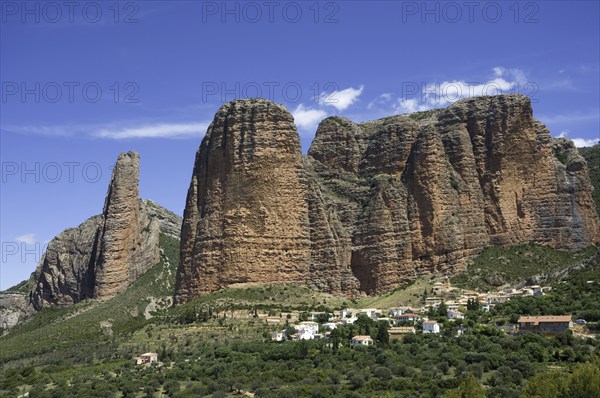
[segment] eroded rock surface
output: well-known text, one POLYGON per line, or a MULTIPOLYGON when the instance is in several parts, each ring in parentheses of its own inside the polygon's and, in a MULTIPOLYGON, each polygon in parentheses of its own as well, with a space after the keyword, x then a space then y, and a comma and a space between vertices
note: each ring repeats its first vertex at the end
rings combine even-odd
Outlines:
POLYGON ((600 225, 594 209, 586 165, 571 143, 554 142, 545 126, 534 119, 529 99, 521 95, 503 95, 460 100, 448 108, 391 117, 359 124, 338 116, 322 120, 307 156, 301 160, 299 140, 290 114, 281 106, 262 100, 237 100, 224 105, 217 113, 198 151, 187 198, 181 242, 181 262, 177 277, 176 302, 181 302, 238 283, 302 283, 322 291, 349 295, 382 293, 427 273, 450 274, 460 269, 486 246, 536 242, 560 249, 577 249, 600 242, 600 225))
POLYGON ((135 151, 120 154, 113 171, 102 214, 90 218, 76 228, 67 229, 51 240, 33 276, 34 286, 30 294, 30 301, 37 310, 46 305, 69 305, 87 298, 108 299, 123 291, 140 276, 159 261, 159 235, 161 231, 173 235, 180 227, 180 218, 150 201, 142 201, 139 196, 139 156, 135 151))

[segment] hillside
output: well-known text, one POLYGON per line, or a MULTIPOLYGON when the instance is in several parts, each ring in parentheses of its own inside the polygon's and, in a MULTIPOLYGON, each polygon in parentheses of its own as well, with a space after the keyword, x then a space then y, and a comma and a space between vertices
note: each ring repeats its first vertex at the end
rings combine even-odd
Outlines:
MULTIPOLYGON (((380 341, 380 324, 364 319, 354 325, 342 326, 333 340, 275 343, 270 341, 270 333, 296 321, 296 315, 286 316, 287 311, 295 312, 313 309, 329 310, 337 306, 373 306, 396 305, 431 284, 428 278, 381 296, 366 297, 356 302, 350 302, 301 287, 274 285, 238 287, 212 293, 177 307, 166 307, 151 312, 152 318, 146 320, 143 314, 152 301, 169 304, 174 287, 174 264, 177 257, 177 240, 164 235, 161 239, 161 262, 152 268, 125 292, 106 302, 84 301, 67 308, 45 309, 1 339, 0 396, 15 396, 25 391, 34 397, 221 397, 232 397, 248 393, 258 398, 293 397, 385 397, 390 396, 439 397, 462 385, 470 374, 472 382, 485 387, 491 397, 518 397, 522 391, 531 391, 537 377, 547 377, 550 367, 556 377, 568 384, 581 370, 579 363, 593 360, 597 344, 594 339, 574 339, 566 335, 544 340, 538 336, 512 336, 494 328, 496 322, 513 319, 522 313, 544 313, 571 312, 592 321, 600 320, 598 267, 591 263, 566 275, 566 284, 559 280, 553 281, 553 291, 542 299, 525 298, 498 305, 489 317, 479 311, 467 313, 465 335, 453 337, 453 323, 444 320, 444 331, 440 336, 410 335, 399 341, 380 341), (165 366, 138 367, 133 364, 132 357, 153 350, 165 366), (367 349, 349 348, 347 340, 355 334, 370 334, 377 345, 367 349), (267 324, 266 315, 281 319, 280 324, 267 324), (486 326, 471 328, 467 326, 487 322, 486 326)), ((533 246, 518 246, 482 254, 481 262, 503 255, 518 265, 518 256, 530 258, 533 252, 537 261, 557 258, 552 269, 564 268, 591 257, 591 249, 572 255, 533 246)), ((571 386, 574 396, 580 396, 575 386, 571 386)))
POLYGON ((492 246, 487 248, 473 261, 467 264, 466 270, 452 277, 451 282, 455 286, 483 291, 498 289, 501 285, 523 285, 528 281, 535 283, 549 282, 557 279, 563 270, 593 261, 599 250, 592 246, 580 251, 572 252, 557 250, 534 244, 526 244, 507 247, 492 246))
POLYGON ((84 357, 93 352, 97 357, 110 356, 115 341, 148 323, 144 313, 156 306, 160 308, 169 307, 172 303, 176 269, 178 262, 179 241, 171 236, 160 234, 160 262, 148 271, 123 293, 107 301, 85 300, 68 307, 54 307, 44 308, 25 322, 11 329, 9 334, 1 338, 0 361, 35 356, 42 361, 66 361, 85 362, 84 357))

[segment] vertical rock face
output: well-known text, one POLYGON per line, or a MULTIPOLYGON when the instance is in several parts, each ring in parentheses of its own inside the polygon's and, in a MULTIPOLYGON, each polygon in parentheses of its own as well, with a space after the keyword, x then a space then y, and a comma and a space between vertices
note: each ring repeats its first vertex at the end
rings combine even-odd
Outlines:
POLYGON ((95 267, 98 245, 98 238, 102 228, 103 217, 99 215, 90 218, 76 228, 68 229, 62 232, 50 241, 34 275, 35 285, 30 295, 33 306, 38 310, 47 304, 54 305, 69 305, 84 299, 93 297, 95 281, 95 267))
POLYGON ((103 226, 99 239, 99 254, 96 264, 95 275, 94 298, 110 298, 121 292, 147 270, 159 261, 158 237, 159 233, 159 222, 156 218, 150 220, 143 208, 139 195, 139 156, 136 151, 120 154, 114 169, 106 197, 103 214, 103 226))
POLYGON ((181 236, 181 264, 178 270, 176 302, 184 302, 196 296, 234 284, 271 283, 305 283, 310 255, 308 219, 307 189, 302 163, 299 138, 292 118, 285 108, 265 100, 237 100, 224 105, 217 113, 204 138, 197 154, 191 183, 188 192, 181 236))
POLYGON ((362 291, 369 293, 385 292, 424 273, 450 273, 461 268, 467 260, 489 244, 505 245, 532 241, 563 249, 576 249, 600 242, 600 228, 593 206, 585 163, 572 144, 554 145, 547 128, 533 118, 529 99, 518 94, 462 100, 445 109, 391 117, 358 125, 334 116, 322 122, 308 154, 307 161, 316 172, 314 176, 322 189, 322 195, 329 199, 327 206, 333 213, 328 217, 343 220, 343 234, 351 235, 350 265, 362 291), (351 152, 343 145, 352 141, 351 152))
POLYGON ((448 274, 460 269, 486 246, 536 242, 563 249, 576 249, 600 242, 600 226, 594 208, 585 162, 569 142, 553 142, 547 129, 533 118, 530 100, 518 94, 461 100, 445 109, 396 116, 359 124, 338 116, 322 120, 307 156, 301 162, 299 143, 290 115, 281 107, 263 100, 240 100, 224 105, 218 112, 199 149, 187 199, 181 243, 181 263, 178 273, 177 302, 183 302, 205 293, 239 283, 303 283, 318 290, 349 295, 383 293, 426 273, 448 274))
POLYGON ((35 308, 39 309, 46 305, 69 305, 87 298, 108 299, 123 291, 140 276, 159 261, 159 232, 173 234, 181 225, 178 217, 152 202, 139 200, 139 155, 135 152, 120 154, 115 166, 105 201, 103 214, 92 217, 76 228, 65 230, 50 241, 33 277, 35 284, 30 294, 30 301, 35 308))

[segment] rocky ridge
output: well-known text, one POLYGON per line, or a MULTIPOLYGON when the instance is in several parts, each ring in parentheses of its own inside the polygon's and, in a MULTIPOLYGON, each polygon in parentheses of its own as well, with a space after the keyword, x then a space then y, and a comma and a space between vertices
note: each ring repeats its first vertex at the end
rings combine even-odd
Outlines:
POLYGON ((34 285, 29 297, 34 308, 39 309, 46 305, 69 305, 87 298, 106 300, 123 291, 140 276, 159 261, 159 236, 161 232, 172 235, 180 228, 180 218, 150 201, 142 201, 139 196, 139 155, 134 151, 120 154, 114 167, 102 214, 90 218, 77 227, 65 230, 49 242, 47 249, 32 277, 34 285))
POLYGON ((447 108, 358 123, 337 116, 322 120, 307 156, 301 157, 299 141, 291 115, 283 107, 261 99, 231 101, 218 111, 198 151, 186 203, 181 240, 181 262, 177 277, 176 302, 184 302, 205 293, 240 283, 302 283, 323 291, 350 295, 383 293, 426 273, 450 274, 460 269, 486 246, 536 242, 560 249, 577 249, 600 242, 600 224, 594 209, 585 161, 569 147, 557 147, 545 126, 534 118, 529 98, 521 95, 504 95, 460 100, 447 108))

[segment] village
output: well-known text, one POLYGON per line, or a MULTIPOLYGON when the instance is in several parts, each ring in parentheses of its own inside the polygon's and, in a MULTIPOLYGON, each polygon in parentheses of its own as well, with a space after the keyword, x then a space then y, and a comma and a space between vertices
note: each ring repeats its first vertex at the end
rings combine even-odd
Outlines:
MULTIPOLYGON (((328 311, 294 311, 275 313, 271 311, 231 311, 228 318, 243 321, 264 323, 271 331, 269 340, 279 343, 291 341, 321 340, 332 339, 335 330, 357 324, 368 320, 371 324, 384 325, 388 341, 401 340, 407 335, 414 334, 438 335, 444 332, 451 336, 459 336, 468 330, 466 315, 471 310, 475 310, 480 314, 487 314, 498 304, 520 297, 540 297, 551 291, 551 286, 529 285, 517 289, 512 288, 494 292, 483 293, 459 288, 451 286, 448 277, 434 283, 426 291, 431 295, 421 297, 419 306, 395 306, 387 308, 346 308, 328 311)), ((553 336, 572 330, 574 326, 584 324, 585 320, 581 319, 573 320, 569 314, 546 316, 520 316, 515 323, 495 327, 499 333, 513 334, 536 333, 545 336, 553 336)), ((367 347, 377 343, 370 334, 356 334, 348 337, 346 344, 351 347, 367 347)), ((158 362, 158 353, 148 352, 134 358, 136 365, 149 365, 158 362)), ((471 328, 478 327, 476 322, 471 328)))
MULTIPOLYGON (((272 333, 271 340, 276 342, 327 339, 331 337, 333 330, 343 325, 353 324, 362 316, 379 323, 386 322, 389 340, 400 340, 404 335, 417 333, 430 334, 438 334, 442 332, 443 325, 428 315, 442 309, 448 321, 453 321, 454 335, 460 335, 464 332, 463 322, 466 310, 475 308, 488 313, 495 305, 517 297, 540 297, 551 291, 550 287, 535 285, 529 285, 519 289, 510 288, 504 291, 491 293, 481 293, 461 289, 451 286, 448 277, 442 282, 435 282, 431 290, 432 297, 424 297, 424 304, 418 308, 404 307, 382 308, 348 308, 328 313, 322 312, 294 313, 288 314, 287 319, 298 319, 291 326, 295 333, 290 333, 290 327, 272 333)), ((557 335, 573 328, 574 322, 570 315, 560 315, 558 316, 521 316, 515 324, 502 327, 502 331, 512 334, 532 332, 546 336, 557 335)), ((354 335, 349 342, 350 347, 374 345, 374 339, 367 335, 354 335)), ((278 324, 283 322, 282 317, 264 317, 267 324, 278 324)), ((577 319, 575 323, 585 323, 585 320, 577 319)))

